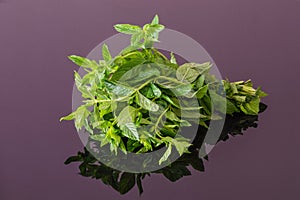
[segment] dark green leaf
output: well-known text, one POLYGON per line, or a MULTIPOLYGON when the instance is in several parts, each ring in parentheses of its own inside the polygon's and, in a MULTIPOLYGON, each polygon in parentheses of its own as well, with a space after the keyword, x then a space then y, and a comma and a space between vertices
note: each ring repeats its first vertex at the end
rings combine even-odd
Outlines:
POLYGON ((152 90, 155 97, 160 97, 162 93, 161 91, 155 84, 151 83, 150 85, 152 90))

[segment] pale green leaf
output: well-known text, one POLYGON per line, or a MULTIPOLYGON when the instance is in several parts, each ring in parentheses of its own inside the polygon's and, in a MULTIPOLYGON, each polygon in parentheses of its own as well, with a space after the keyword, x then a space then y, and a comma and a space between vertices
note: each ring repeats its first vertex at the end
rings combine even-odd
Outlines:
POLYGON ((134 123, 135 121, 135 117, 136 119, 137 112, 136 108, 135 108, 131 106, 126 106, 126 107, 122 109, 122 110, 119 114, 117 118, 118 127, 119 126, 120 126, 124 125, 128 123, 134 123))
POLYGON ((103 59, 107 62, 109 62, 112 58, 112 57, 109 50, 107 45, 105 44, 103 44, 102 49, 102 53, 103 59))
POLYGON ((133 140, 139 140, 139 135, 135 124, 131 122, 132 123, 127 123, 123 125, 120 127, 122 131, 122 134, 127 137, 133 140))
POLYGON ((159 165, 160 165, 164 162, 167 161, 167 160, 169 157, 171 153, 172 149, 172 145, 170 142, 167 147, 167 149, 163 155, 160 159, 159 161, 159 165))
POLYGON ((174 64, 177 64, 176 58, 173 52, 170 53, 171 57, 170 62, 174 64))
POLYGON ((101 67, 95 62, 96 61, 90 60, 90 59, 75 55, 71 55, 67 57, 69 58, 69 59, 77 65, 83 67, 83 68, 96 69, 101 67))
POLYGON ((156 14, 153 19, 151 23, 152 25, 159 24, 159 18, 157 14, 156 14))
POLYGON ((178 152, 180 156, 184 154, 182 153, 187 153, 188 151, 188 147, 192 145, 188 142, 186 141, 177 141, 176 138, 172 140, 172 142, 176 148, 176 149, 178 152))
POLYGON ((80 108, 79 106, 75 112, 75 126, 77 130, 80 130, 84 124, 86 119, 87 119, 90 114, 90 112, 85 105, 81 105, 80 108))
POLYGON ((68 115, 60 118, 60 121, 65 120, 73 120, 75 116, 75 112, 73 112, 68 115))
POLYGON ((140 47, 138 46, 142 44, 141 41, 143 39, 144 35, 142 31, 134 33, 131 37, 131 46, 136 47, 140 47))
POLYGON ((126 34, 133 34, 138 32, 142 30, 141 29, 139 26, 128 24, 117 24, 115 25, 114 26, 114 27, 118 32, 126 34))

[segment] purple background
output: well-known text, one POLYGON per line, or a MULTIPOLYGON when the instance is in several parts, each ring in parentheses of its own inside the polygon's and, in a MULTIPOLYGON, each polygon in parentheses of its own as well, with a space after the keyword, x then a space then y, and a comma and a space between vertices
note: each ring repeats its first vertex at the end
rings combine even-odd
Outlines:
POLYGON ((180 180, 176 183, 168 182, 163 176, 153 176, 144 181, 144 193, 141 199, 236 199, 251 200, 255 199, 278 200, 286 199, 291 200, 300 199, 300 164, 299 155, 300 135, 296 125, 299 121, 300 96, 299 92, 300 52, 300 0, 256 0, 252 1, 230 0, 150 0, 47 0, 1 0, 0 5, 0 61, 1 65, 0 92, 1 129, 0 150, 1 161, 0 170, 0 200, 28 199, 32 200, 43 199, 55 200, 67 199, 80 200, 88 198, 115 199, 138 199, 137 189, 122 197, 112 189, 99 182, 78 176, 77 164, 66 166, 62 163, 67 157, 82 149, 82 145, 71 122, 58 123, 59 117, 71 111, 71 95, 73 83, 73 70, 77 68, 66 59, 67 55, 74 54, 85 55, 100 42, 115 33, 111 25, 124 22, 142 24, 149 21, 157 12, 160 16, 161 22, 171 28, 182 32, 192 37, 202 44, 214 59, 224 76, 234 80, 251 78, 256 86, 261 85, 270 95, 264 100, 270 108, 260 116, 259 129, 249 129, 246 134, 219 145, 210 155, 210 161, 205 163, 206 171, 180 180))

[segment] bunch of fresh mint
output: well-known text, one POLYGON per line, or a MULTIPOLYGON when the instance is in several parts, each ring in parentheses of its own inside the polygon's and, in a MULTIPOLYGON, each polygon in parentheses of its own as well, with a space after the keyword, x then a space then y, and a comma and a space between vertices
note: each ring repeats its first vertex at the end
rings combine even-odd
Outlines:
POLYGON ((174 148, 180 155, 187 153, 192 141, 180 135, 180 128, 184 126, 191 126, 194 122, 206 127, 210 120, 217 120, 218 116, 212 115, 211 98, 222 101, 222 94, 226 94, 227 114, 232 114, 238 112, 251 115, 258 115, 260 98, 267 95, 259 89, 255 90, 252 86, 251 81, 243 81, 231 83, 227 80, 220 81, 214 80, 213 76, 209 74, 211 63, 186 63, 179 66, 174 55, 171 52, 170 59, 152 46, 158 40, 159 32, 165 28, 160 23, 157 14, 150 24, 146 24, 142 27, 128 24, 119 24, 114 26, 118 32, 131 35, 130 45, 122 51, 116 57, 112 57, 107 45, 103 45, 102 52, 103 60, 96 61, 73 55, 68 58, 85 70, 86 74, 82 77, 75 71, 75 84, 85 100, 76 110, 67 116, 61 118, 61 120, 75 120, 76 130, 84 129, 90 133, 90 138, 99 141, 101 146, 110 145, 110 150, 116 153, 119 148, 126 154, 128 152, 143 153, 152 151, 163 146, 168 147, 158 164, 166 161, 174 148), (220 87, 224 89, 220 93, 220 87), (210 79, 209 83, 205 80, 210 79))

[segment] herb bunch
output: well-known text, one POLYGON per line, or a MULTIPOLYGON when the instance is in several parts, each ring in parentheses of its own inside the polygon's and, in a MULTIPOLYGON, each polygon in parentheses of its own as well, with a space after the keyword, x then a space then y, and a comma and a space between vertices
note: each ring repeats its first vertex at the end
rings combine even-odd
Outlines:
POLYGON ((210 120, 215 120, 219 117, 212 114, 211 98, 222 101, 223 97, 219 91, 220 85, 224 85, 224 89, 221 93, 226 94, 227 110, 224 114, 243 113, 249 115, 258 115, 260 98, 266 95, 260 88, 254 90, 251 81, 228 82, 228 80, 207 82, 208 79, 214 80, 213 76, 208 73, 212 65, 208 63, 185 63, 181 65, 177 64, 175 56, 172 52, 169 58, 153 47, 154 42, 159 42, 158 37, 164 26, 159 23, 159 19, 156 14, 152 22, 141 27, 128 24, 118 24, 114 26, 118 32, 131 35, 130 45, 122 51, 115 57, 111 56, 108 46, 104 44, 102 48, 102 54, 103 60, 97 61, 74 55, 69 56, 70 60, 85 70, 86 74, 82 78, 75 70, 74 74, 76 87, 81 93, 84 100, 82 105, 69 115, 61 118, 61 120, 74 120, 76 129, 79 130, 83 128, 90 134, 90 138, 100 142, 101 146, 110 145, 110 151, 117 153, 119 148, 124 153, 130 152, 141 153, 149 152, 166 145, 167 150, 159 161, 159 164, 168 160, 172 150, 176 149, 180 156, 187 153, 192 141, 180 135, 180 127, 189 126, 196 123, 206 128, 210 120), (197 99, 197 104, 190 103, 192 99, 197 99))

